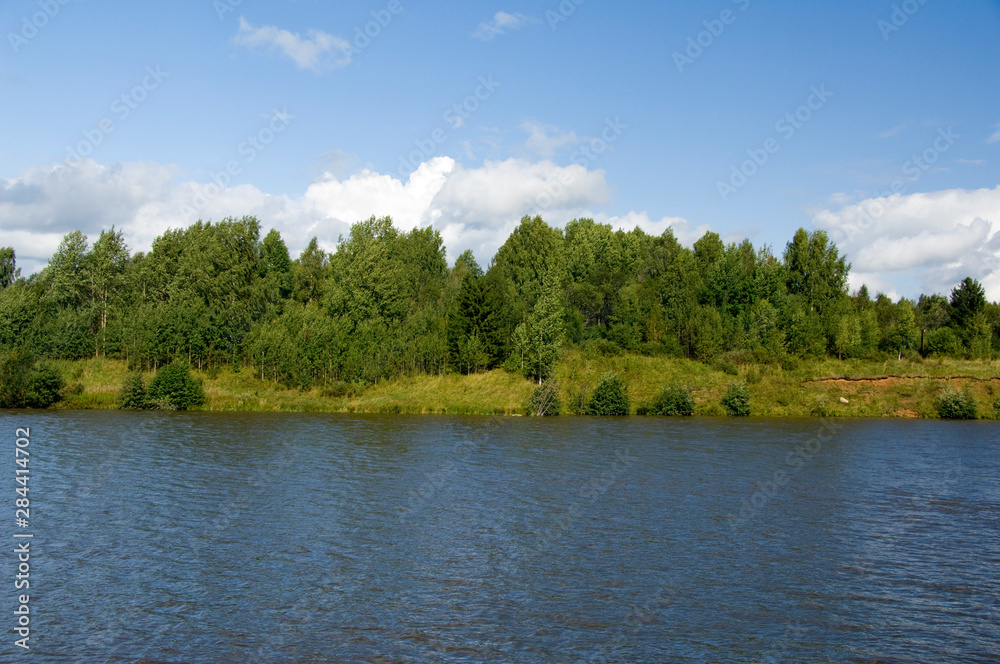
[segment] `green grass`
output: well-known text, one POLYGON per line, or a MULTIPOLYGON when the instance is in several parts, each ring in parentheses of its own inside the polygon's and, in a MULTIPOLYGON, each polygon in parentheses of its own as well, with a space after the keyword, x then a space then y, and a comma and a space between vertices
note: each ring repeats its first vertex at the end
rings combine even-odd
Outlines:
MULTIPOLYGON (((945 387, 971 390, 979 402, 981 417, 997 418, 993 405, 1000 393, 1000 362, 954 360, 844 361, 827 358, 803 361, 794 370, 786 371, 775 365, 740 364, 737 376, 691 360, 630 355, 615 357, 590 357, 577 350, 565 351, 555 371, 563 405, 582 394, 588 399, 604 372, 618 373, 627 388, 633 407, 656 396, 666 384, 690 385, 695 401, 695 415, 724 416, 721 400, 728 386, 740 380, 748 384, 754 416, 938 417, 935 402, 945 387)), ((235 372, 227 368, 211 372, 193 371, 195 377, 204 381, 206 404, 197 410, 226 411, 493 414, 520 414, 536 384, 500 370, 468 376, 456 375, 403 377, 356 389, 350 396, 326 397, 322 385, 308 390, 291 389, 255 375, 249 370, 235 372)), ((78 409, 113 409, 127 371, 124 361, 99 359, 55 362, 67 381, 65 399, 56 407, 78 409)), ((149 372, 143 375, 147 386, 153 375, 149 372)))

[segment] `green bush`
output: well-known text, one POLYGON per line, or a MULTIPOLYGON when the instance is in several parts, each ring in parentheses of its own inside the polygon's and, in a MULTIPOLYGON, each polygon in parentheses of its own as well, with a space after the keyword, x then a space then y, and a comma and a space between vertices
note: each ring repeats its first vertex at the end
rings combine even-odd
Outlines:
POLYGON ((162 409, 172 409, 183 410, 204 404, 205 399, 201 384, 190 375, 190 368, 186 363, 174 362, 159 369, 150 384, 148 391, 149 400, 162 409))
POLYGON ((572 394, 571 395, 567 404, 569 412, 576 415, 584 415, 588 414, 588 401, 584 392, 579 391, 572 394))
POLYGON ((721 402, 728 415, 733 416, 749 416, 751 411, 749 388, 743 383, 734 383, 729 385, 723 397, 721 402))
POLYGON ((665 387, 653 400, 641 404, 637 409, 638 415, 683 416, 693 415, 695 404, 691 388, 674 385, 665 387))
POLYGON ((65 384, 61 372, 53 366, 43 363, 32 371, 29 378, 25 401, 27 406, 33 408, 47 408, 60 400, 60 392, 65 384))
POLYGON ((588 407, 588 414, 602 416, 621 416, 630 414, 630 402, 622 381, 616 374, 606 373, 602 377, 590 400, 588 407))
POLYGON ((956 391, 948 386, 937 400, 936 405, 939 415, 942 419, 969 420, 978 418, 978 404, 973 394, 967 389, 962 392, 956 391))
POLYGON ((141 410, 148 407, 148 398, 141 374, 139 373, 133 373, 126 377, 119 394, 118 403, 119 408, 125 410, 141 410))
POLYGON ((537 386, 529 398, 526 409, 528 415, 543 416, 552 416, 559 415, 561 411, 561 402, 558 391, 558 386, 556 383, 547 381, 543 385, 537 386))
POLYGON ((54 366, 44 363, 35 367, 34 355, 30 350, 23 348, 0 352, 0 408, 46 408, 60 400, 60 392, 65 384, 61 373, 54 366))

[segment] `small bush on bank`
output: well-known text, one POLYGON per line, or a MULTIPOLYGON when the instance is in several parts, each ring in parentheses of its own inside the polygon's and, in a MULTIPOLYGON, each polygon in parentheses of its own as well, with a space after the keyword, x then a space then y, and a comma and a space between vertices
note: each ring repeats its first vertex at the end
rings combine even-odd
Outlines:
POLYGON ((61 373, 55 366, 42 363, 30 373, 26 398, 26 406, 33 408, 47 408, 61 399, 60 392, 66 384, 61 373))
POLYGON ((751 403, 749 390, 744 383, 734 383, 729 385, 722 399, 722 405, 729 416, 749 416, 751 411, 751 403))
POLYGON ((159 369, 150 384, 148 391, 149 400, 162 410, 184 410, 204 404, 205 398, 201 384, 190 375, 190 368, 186 363, 174 362, 159 369))
POLYGON ((691 388, 677 385, 668 385, 655 398, 640 405, 637 409, 637 414, 642 415, 675 416, 693 416, 695 404, 691 388))
POLYGON ((558 392, 558 384, 546 381, 543 385, 537 386, 529 398, 526 409, 528 415, 543 416, 555 416, 560 414, 562 405, 558 392))
POLYGON ((141 373, 136 372, 128 375, 124 381, 118 399, 118 408, 125 410, 141 410, 148 407, 148 399, 141 373))
POLYGON ((936 405, 939 415, 942 419, 969 420, 978 418, 978 404, 973 394, 967 389, 960 393, 948 386, 937 400, 936 405))
POLYGON ((606 373, 602 377, 590 400, 588 407, 588 414, 600 416, 621 416, 630 414, 630 401, 621 378, 612 373, 606 373))

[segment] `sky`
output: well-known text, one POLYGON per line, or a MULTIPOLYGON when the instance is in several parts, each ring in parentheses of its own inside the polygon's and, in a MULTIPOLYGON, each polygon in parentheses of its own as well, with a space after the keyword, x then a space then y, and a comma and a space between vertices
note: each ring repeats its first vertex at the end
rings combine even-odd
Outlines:
POLYGON ((710 229, 731 243, 746 238, 780 255, 797 228, 826 230, 852 264, 851 289, 864 284, 895 297, 948 292, 966 275, 980 280, 994 302, 1000 292, 1000 0, 878 0, 804 3, 787 0, 714 0, 710 2, 565 0, 444 3, 431 0, 377 0, 332 4, 313 0, 178 0, 168 3, 79 0, 9 0, 0 6, 0 246, 13 246, 24 275, 42 269, 64 235, 78 228, 95 240, 103 228, 121 229, 132 251, 148 251, 156 235, 194 222, 252 215, 282 234, 294 258, 314 236, 330 251, 356 221, 389 214, 401 231, 431 225, 442 233, 450 262, 470 248, 484 268, 524 214, 539 215, 555 227, 579 217, 659 235, 669 227, 687 247, 710 229))

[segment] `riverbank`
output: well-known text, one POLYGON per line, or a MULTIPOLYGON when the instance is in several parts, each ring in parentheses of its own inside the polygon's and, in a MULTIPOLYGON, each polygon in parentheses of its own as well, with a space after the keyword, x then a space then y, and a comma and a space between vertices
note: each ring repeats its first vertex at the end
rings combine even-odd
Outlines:
MULTIPOLYGON (((971 391, 978 401, 980 417, 997 418, 993 406, 1000 393, 1000 363, 944 359, 871 361, 823 359, 803 361, 791 369, 773 365, 721 363, 710 365, 682 359, 633 355, 593 358, 576 351, 565 351, 555 373, 564 410, 582 395, 590 395, 604 372, 617 372, 626 384, 634 412, 639 403, 656 395, 664 385, 674 383, 692 387, 696 415, 724 416, 721 399, 728 386, 736 381, 748 384, 753 416, 831 416, 897 418, 938 418, 935 400, 946 387, 971 391)), ((226 368, 192 372, 203 383, 207 401, 201 410, 218 411, 486 414, 520 415, 536 385, 518 376, 499 370, 467 376, 457 375, 403 377, 369 386, 316 386, 308 390, 290 389, 246 370, 236 372, 226 368)), ((66 379, 65 399, 55 407, 65 409, 115 409, 119 391, 128 372, 125 362, 101 358, 56 363, 66 379)))

